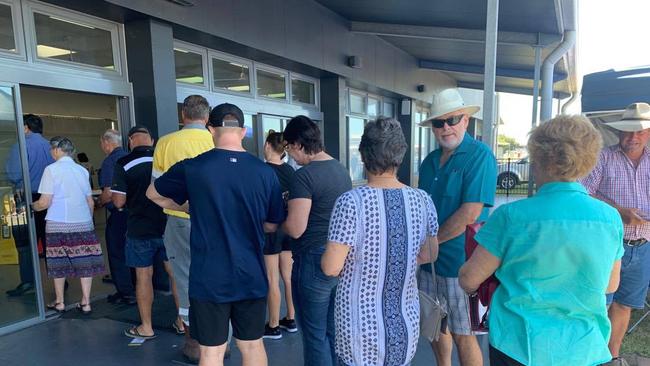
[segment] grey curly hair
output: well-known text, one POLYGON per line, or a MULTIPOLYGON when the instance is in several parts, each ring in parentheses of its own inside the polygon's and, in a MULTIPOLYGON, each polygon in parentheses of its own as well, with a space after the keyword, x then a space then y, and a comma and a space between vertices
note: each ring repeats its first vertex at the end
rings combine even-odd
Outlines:
POLYGON ((398 168, 401 164, 408 147, 401 126, 398 121, 392 118, 385 118, 381 117, 366 124, 359 147, 361 157, 367 171, 373 174, 381 174, 398 168))

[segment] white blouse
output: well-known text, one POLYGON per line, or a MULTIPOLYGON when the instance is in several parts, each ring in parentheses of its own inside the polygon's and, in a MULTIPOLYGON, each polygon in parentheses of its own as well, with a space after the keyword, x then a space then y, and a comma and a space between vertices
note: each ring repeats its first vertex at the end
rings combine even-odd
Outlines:
POLYGON ((89 182, 89 173, 84 167, 76 163, 69 157, 65 156, 45 168, 39 187, 38 194, 52 194, 52 202, 47 212, 46 219, 51 221, 67 223, 72 223, 91 222, 92 218, 87 201, 87 197, 91 196, 91 188, 89 182))

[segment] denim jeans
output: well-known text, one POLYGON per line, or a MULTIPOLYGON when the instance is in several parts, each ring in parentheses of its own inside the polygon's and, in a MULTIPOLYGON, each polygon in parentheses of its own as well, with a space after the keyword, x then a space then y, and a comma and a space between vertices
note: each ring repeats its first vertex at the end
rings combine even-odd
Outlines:
POLYGON ((334 316, 334 303, 338 278, 326 276, 321 269, 321 258, 323 253, 323 249, 312 252, 294 254, 294 261, 292 273, 292 284, 293 298, 298 325, 302 333, 304 365, 315 366, 335 366, 337 362, 337 357, 334 350, 335 341, 334 316))

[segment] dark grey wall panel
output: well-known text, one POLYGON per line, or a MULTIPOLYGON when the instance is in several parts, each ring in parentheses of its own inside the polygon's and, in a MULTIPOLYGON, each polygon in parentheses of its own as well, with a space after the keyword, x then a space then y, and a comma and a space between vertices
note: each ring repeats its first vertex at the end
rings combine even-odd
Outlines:
POLYGON ((214 0, 194 1, 194 7, 181 7, 162 0, 106 0, 111 3, 218 37, 240 43, 245 46, 353 79, 361 83, 379 87, 414 98, 429 101, 434 92, 455 85, 455 81, 440 72, 429 70, 418 70, 415 58, 401 50, 395 49, 375 36, 353 34, 349 32, 346 20, 312 0, 214 0), (347 55, 361 55, 365 64, 362 69, 351 69, 344 63, 347 55), (428 85, 427 93, 417 93, 414 88, 418 84, 428 85), (393 51, 394 59, 380 57, 393 51))
POLYGON ((125 32, 127 56, 129 60, 129 79, 133 85, 136 123, 147 126, 156 138, 178 129, 176 102, 176 87, 173 48, 172 26, 148 19, 125 23, 125 32))
POLYGON ((286 57, 323 69, 323 50, 324 34, 323 23, 319 16, 317 9, 312 2, 301 0, 283 0, 286 18, 286 40, 287 50, 286 57))

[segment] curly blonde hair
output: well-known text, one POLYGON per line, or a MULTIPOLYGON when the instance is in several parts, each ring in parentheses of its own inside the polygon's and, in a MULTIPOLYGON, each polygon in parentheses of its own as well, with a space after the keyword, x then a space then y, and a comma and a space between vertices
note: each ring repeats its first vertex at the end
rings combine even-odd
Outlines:
POLYGON ((531 131, 528 143, 528 149, 532 163, 536 164, 554 180, 565 181, 573 181, 589 174, 596 164, 603 144, 601 135, 587 118, 579 115, 561 115, 546 122, 531 131))

